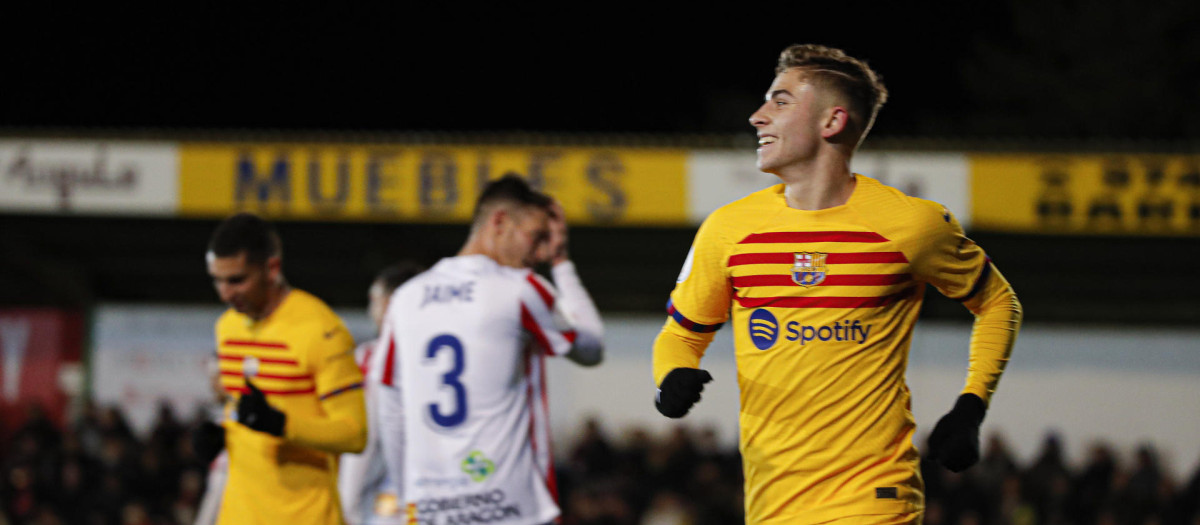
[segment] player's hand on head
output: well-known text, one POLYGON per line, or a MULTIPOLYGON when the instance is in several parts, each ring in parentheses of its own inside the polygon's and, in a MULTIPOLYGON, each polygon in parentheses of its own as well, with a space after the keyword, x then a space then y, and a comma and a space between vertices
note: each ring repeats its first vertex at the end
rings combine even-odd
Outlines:
POLYGON ((246 383, 248 391, 239 398, 237 406, 237 421, 242 424, 254 430, 270 434, 282 438, 287 415, 273 407, 267 402, 265 394, 247 378, 246 383))
POLYGON ((938 421, 928 439, 929 456, 953 472, 961 472, 978 462, 980 458, 979 428, 986 412, 986 405, 978 396, 971 394, 963 394, 958 399, 953 409, 938 421))
POLYGON ((712 381, 712 375, 705 370, 692 368, 675 368, 665 376, 658 389, 655 401, 655 405, 658 411, 665 416, 672 418, 680 418, 687 414, 693 405, 700 400, 705 383, 712 381))
POLYGON ((567 251, 568 242, 568 227, 566 221, 565 212, 560 202, 555 198, 550 205, 549 237, 542 247, 539 259, 552 265, 565 261, 569 259, 567 251))

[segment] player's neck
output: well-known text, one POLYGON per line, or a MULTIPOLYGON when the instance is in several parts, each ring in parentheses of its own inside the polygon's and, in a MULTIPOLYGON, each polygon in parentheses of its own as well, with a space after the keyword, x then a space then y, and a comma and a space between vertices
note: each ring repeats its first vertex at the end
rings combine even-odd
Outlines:
POLYGON ((856 181, 849 167, 849 158, 827 157, 816 158, 810 163, 776 173, 785 185, 785 200, 790 208, 809 211, 831 208, 845 204, 849 199, 856 185, 856 181))
POLYGON ((494 244, 487 241, 487 237, 482 231, 473 231, 457 256, 485 255, 498 263, 498 258, 493 248, 494 244))
POLYGON ((268 296, 268 300, 262 312, 257 316, 252 318, 255 322, 265 320, 280 306, 291 290, 290 286, 284 281, 272 289, 268 296))

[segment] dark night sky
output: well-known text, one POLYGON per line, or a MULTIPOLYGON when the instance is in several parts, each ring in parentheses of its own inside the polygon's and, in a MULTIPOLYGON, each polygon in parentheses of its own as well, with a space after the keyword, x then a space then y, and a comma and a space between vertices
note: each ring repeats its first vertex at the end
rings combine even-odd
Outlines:
MULTIPOLYGON (((1105 49, 1066 49, 1062 60, 1045 42, 1069 48, 1074 36, 1051 37, 1037 34, 1079 31, 1050 19, 1079 20, 1085 8, 1046 8, 944 4, 817 10, 808 5, 722 4, 721 10, 634 8, 605 4, 562 4, 552 9, 507 5, 479 9, 458 4, 380 9, 306 8, 281 3, 216 13, 190 3, 185 11, 78 14, 71 23, 19 24, 3 37, 10 52, 0 58, 4 96, 0 96, 0 127, 364 130, 461 132, 495 131, 637 133, 750 133, 746 120, 769 84, 776 54, 789 43, 810 42, 840 47, 868 61, 883 77, 893 95, 877 123, 876 136, 954 136, 964 133, 1093 134, 1085 121, 1046 131, 1038 123, 1055 97, 1070 99, 1074 90, 1103 81, 1066 73, 1076 62, 1097 70, 1104 68, 1071 57, 1105 49), (1043 61, 1031 81, 997 70, 1011 57, 1043 61), (979 114, 990 112, 1000 126, 979 126, 979 114), (1044 95, 1027 86, 1044 82, 1058 87, 1044 95), (1010 98, 1004 80, 1029 93, 1010 98), (989 49, 1005 51, 982 62, 980 55, 989 49)), ((1124 23, 1120 10, 1093 20, 1097 40, 1118 41, 1123 37, 1100 26, 1124 23)), ((1188 125, 1171 124, 1179 128, 1135 131, 1130 136, 1179 135, 1188 125)), ((1093 131, 1095 135, 1123 135, 1123 128, 1093 131)), ((1080 109, 1080 115, 1096 114, 1095 106, 1080 109)))

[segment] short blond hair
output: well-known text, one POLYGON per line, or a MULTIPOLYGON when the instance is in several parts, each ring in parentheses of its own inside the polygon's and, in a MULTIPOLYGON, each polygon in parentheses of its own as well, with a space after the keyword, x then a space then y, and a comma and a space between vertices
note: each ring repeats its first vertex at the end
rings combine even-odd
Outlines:
POLYGON ((846 99, 851 123, 859 133, 858 144, 864 139, 874 122, 879 110, 887 100, 888 92, 879 75, 863 61, 849 56, 842 50, 814 44, 798 44, 787 47, 781 54, 775 71, 777 75, 792 69, 799 69, 808 74, 812 83, 820 88, 834 91, 846 99))

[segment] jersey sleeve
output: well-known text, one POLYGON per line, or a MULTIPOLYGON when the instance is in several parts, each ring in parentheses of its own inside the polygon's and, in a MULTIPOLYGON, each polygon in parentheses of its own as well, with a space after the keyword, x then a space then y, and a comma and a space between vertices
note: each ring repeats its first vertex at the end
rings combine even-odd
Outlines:
POLYGON ((687 256, 667 307, 668 315, 681 327, 692 332, 699 333, 716 332, 728 318, 732 297, 732 284, 728 274, 728 247, 714 219, 710 217, 699 229, 687 256))
POLYGON ((973 393, 989 404, 1010 357, 1022 319, 1021 306, 1011 286, 979 246, 966 236, 960 224, 947 209, 929 201, 921 201, 920 206, 925 206, 924 222, 927 233, 912 266, 918 279, 928 282, 948 297, 961 301, 975 316, 972 333, 967 381, 961 393, 973 393))
POLYGON ((524 330, 529 333, 538 348, 542 350, 546 355, 561 356, 571 351, 577 337, 573 321, 564 310, 553 285, 539 275, 530 272, 523 283, 520 296, 520 308, 521 324, 524 330))
POLYGON ((696 368, 715 332, 727 321, 732 298, 732 284, 727 271, 728 246, 713 215, 709 217, 701 226, 688 253, 667 306, 668 319, 654 344, 653 373, 657 385, 672 368, 696 368))
POLYGON ((393 482, 398 494, 402 494, 399 490, 403 488, 404 472, 405 428, 402 384, 398 381, 397 336, 396 327, 400 301, 391 300, 385 313, 378 346, 372 356, 372 361, 369 365, 367 381, 370 381, 371 387, 379 386, 374 397, 377 407, 374 415, 380 426, 375 433, 378 437, 387 473, 387 478, 393 482))
POLYGON ((335 453, 360 452, 366 444, 366 416, 362 373, 354 358, 354 339, 339 319, 333 318, 309 346, 309 366, 315 380, 317 393, 324 417, 289 415, 286 425, 286 432, 288 439, 313 448, 335 453))
POLYGON ((928 201, 918 201, 919 213, 918 226, 923 233, 917 238, 916 254, 912 261, 912 271, 917 279, 931 284, 947 297, 962 301, 969 299, 987 280, 989 269, 987 256, 979 246, 966 236, 960 224, 950 211, 941 205, 928 201))
POLYGON ((565 261, 552 266, 551 273, 555 284, 560 293, 555 305, 560 305, 565 314, 575 328, 576 336, 569 358, 578 363, 587 366, 599 364, 603 357, 603 323, 597 308, 578 275, 572 261, 565 261))

